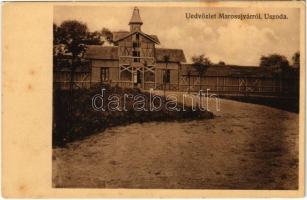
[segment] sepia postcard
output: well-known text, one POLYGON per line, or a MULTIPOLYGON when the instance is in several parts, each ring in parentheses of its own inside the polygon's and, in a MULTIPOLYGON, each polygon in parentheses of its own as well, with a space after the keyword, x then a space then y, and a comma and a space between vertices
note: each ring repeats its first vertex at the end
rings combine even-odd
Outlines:
POLYGON ((212 1, 208 2, 55 2, 12 2, 3 4, 3 83, 2 172, 2 196, 13 198, 45 198, 72 197, 76 198, 123 197, 298 197, 304 196, 305 102, 305 1, 236 1, 228 2, 212 1))

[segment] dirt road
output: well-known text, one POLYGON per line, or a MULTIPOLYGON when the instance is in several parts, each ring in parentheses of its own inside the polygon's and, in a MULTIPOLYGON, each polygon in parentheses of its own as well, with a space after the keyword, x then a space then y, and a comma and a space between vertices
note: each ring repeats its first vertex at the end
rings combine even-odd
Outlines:
POLYGON ((126 126, 111 128, 102 133, 94 135, 84 140, 72 143, 66 148, 53 149, 53 182, 55 187, 124 188, 181 188, 224 189, 296 189, 298 176, 298 114, 288 112, 264 106, 244 103, 227 100, 220 100, 221 112, 214 111, 216 119, 186 122, 156 123, 133 124, 126 126))

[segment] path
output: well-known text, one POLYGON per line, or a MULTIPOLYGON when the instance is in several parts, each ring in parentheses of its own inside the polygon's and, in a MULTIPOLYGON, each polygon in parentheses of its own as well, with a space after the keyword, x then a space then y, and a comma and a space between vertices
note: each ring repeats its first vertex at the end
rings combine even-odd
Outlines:
POLYGON ((54 186, 61 187, 138 188, 166 188, 239 189, 297 189, 298 167, 298 114, 263 106, 227 100, 221 100, 221 111, 215 113, 216 117, 212 120, 202 120, 180 123, 175 122, 161 123, 154 122, 141 124, 138 123, 120 127, 111 128, 102 133, 94 135, 84 140, 72 143, 65 149, 58 148, 53 150, 53 178, 54 186))

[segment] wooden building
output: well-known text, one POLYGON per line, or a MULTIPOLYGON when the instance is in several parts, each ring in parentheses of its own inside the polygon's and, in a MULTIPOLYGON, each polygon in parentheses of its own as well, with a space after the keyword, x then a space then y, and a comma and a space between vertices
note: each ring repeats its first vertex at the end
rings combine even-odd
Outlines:
POLYGON ((160 43, 157 36, 144 33, 141 28, 143 23, 140 17, 139 8, 134 8, 132 16, 129 23, 130 31, 113 32, 113 36, 114 46, 107 46, 93 45, 87 46, 87 49, 84 58, 91 61, 91 71, 90 82, 93 84, 98 83, 108 83, 112 85, 117 85, 121 87, 136 87, 144 89, 155 88, 162 88, 163 80, 164 79, 168 88, 173 89, 178 89, 179 79, 179 70, 182 63, 186 61, 183 50, 179 49, 174 49, 156 48, 160 43))

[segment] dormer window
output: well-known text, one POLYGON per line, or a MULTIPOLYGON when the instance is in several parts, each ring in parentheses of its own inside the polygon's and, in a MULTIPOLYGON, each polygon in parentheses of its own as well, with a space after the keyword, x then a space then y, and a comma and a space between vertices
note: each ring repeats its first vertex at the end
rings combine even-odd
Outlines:
POLYGON ((139 48, 140 47, 140 43, 138 42, 133 42, 133 48, 139 48))

